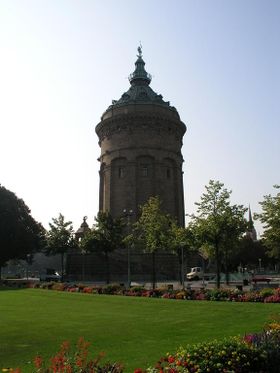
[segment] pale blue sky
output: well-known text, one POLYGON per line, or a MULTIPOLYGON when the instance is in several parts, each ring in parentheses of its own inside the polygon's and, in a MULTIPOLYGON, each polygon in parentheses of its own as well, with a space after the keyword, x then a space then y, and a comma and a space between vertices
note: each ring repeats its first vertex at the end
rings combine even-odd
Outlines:
POLYGON ((98 210, 99 164, 97 160, 100 150, 94 128, 113 99, 117 99, 129 88, 128 75, 133 71, 138 45, 141 40, 146 68, 153 77, 151 87, 178 109, 181 119, 188 127, 183 146, 186 213, 195 212, 194 202, 198 201, 210 179, 221 180, 232 192, 232 202, 246 205, 250 203, 253 211, 259 211, 258 201, 266 194, 273 192, 273 184, 279 183, 280 139, 280 75, 279 70, 280 0, 146 0, 141 1, 131 0, 0 0, 0 116, 1 136, 0 159, 0 183, 25 200, 35 218, 46 226, 60 212, 78 228, 84 215, 88 215, 90 226, 98 210))

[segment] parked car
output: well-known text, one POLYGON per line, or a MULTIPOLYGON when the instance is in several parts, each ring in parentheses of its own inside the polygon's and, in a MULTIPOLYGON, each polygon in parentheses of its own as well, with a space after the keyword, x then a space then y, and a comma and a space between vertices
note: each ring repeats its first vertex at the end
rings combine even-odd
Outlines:
POLYGON ((48 268, 40 273, 40 281, 53 281, 57 282, 61 280, 61 276, 56 270, 48 268))
POLYGON ((191 272, 187 273, 186 278, 187 276, 187 279, 191 281, 192 280, 197 281, 195 280, 199 280, 203 278, 204 273, 201 267, 193 267, 192 269, 191 267, 191 272))

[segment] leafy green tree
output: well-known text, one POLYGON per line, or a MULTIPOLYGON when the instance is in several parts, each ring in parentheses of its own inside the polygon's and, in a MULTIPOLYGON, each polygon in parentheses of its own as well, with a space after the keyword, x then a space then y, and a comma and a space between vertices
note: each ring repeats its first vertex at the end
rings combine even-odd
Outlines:
POLYGON ((162 212, 161 207, 161 202, 158 196, 149 198, 146 204, 140 207, 140 219, 135 223, 132 235, 132 239, 135 246, 141 247, 144 251, 152 254, 152 281, 153 289, 155 288, 156 280, 156 253, 160 250, 165 250, 170 248, 172 240, 171 227, 173 219, 169 215, 162 212))
POLYGON ((106 282, 110 284, 110 265, 109 254, 123 245, 124 232, 124 223, 122 219, 118 218, 114 219, 109 213, 105 212, 99 212, 95 219, 96 223, 93 229, 88 231, 82 239, 80 245, 81 249, 85 252, 94 252, 101 253, 105 256, 106 268, 106 282))
POLYGON ((226 189, 222 183, 218 181, 210 180, 209 184, 206 188, 206 192, 202 196, 200 202, 196 203, 198 207, 197 214, 192 216, 193 222, 196 226, 196 230, 202 245, 209 248, 209 254, 214 256, 216 263, 216 285, 218 289, 220 286, 220 276, 222 262, 227 272, 228 262, 230 257, 230 253, 235 247, 245 231, 247 226, 247 224, 244 218, 244 214, 247 209, 240 205, 230 205, 230 196, 231 192, 226 189))
MULTIPOLYGON (((253 216, 262 222, 264 225, 264 231, 262 237, 265 245, 268 249, 269 255, 279 261, 280 257, 280 192, 277 192, 275 196, 272 196, 271 194, 264 196, 264 200, 260 204, 262 208, 262 213, 256 214, 253 216)), ((275 185, 274 188, 279 191, 280 185, 275 185)))
POLYGON ((64 270, 65 254, 70 250, 76 248, 76 242, 74 238, 74 233, 72 223, 71 221, 65 221, 65 217, 60 213, 58 218, 53 218, 51 223, 49 223, 50 228, 46 235, 46 255, 55 255, 59 254, 61 257, 61 276, 63 281, 64 274, 64 270))
POLYGON ((12 192, 0 185, 0 249, 1 247, 0 256, 0 268, 5 265, 6 262, 11 259, 25 259, 34 253, 41 250, 44 244, 44 229, 42 225, 34 220, 29 209, 22 199, 20 199, 12 192))
POLYGON ((259 240, 258 241, 254 241, 249 237, 244 236, 240 241, 237 248, 233 254, 231 258, 231 269, 237 268, 240 264, 244 268, 254 269, 259 268, 259 258, 263 266, 274 266, 274 259, 270 258, 269 257, 266 252, 266 248, 263 242, 259 240))
POLYGON ((171 238, 169 244, 169 248, 177 255, 179 263, 179 276, 182 286, 184 279, 185 274, 183 271, 183 263, 186 258, 191 254, 198 250, 199 246, 196 239, 194 227, 191 223, 185 228, 180 226, 174 221, 171 224, 171 238))

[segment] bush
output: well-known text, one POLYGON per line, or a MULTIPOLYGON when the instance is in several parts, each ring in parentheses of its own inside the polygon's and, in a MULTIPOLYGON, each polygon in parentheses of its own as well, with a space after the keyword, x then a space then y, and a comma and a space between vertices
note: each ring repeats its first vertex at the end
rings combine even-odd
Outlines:
POLYGON ((246 335, 244 338, 236 337, 228 338, 221 341, 214 341, 193 345, 189 345, 185 348, 181 348, 174 354, 169 354, 159 360, 155 367, 151 367, 144 371, 138 368, 134 373, 161 373, 165 372, 172 373, 204 372, 217 373, 215 372, 240 373, 246 372, 254 373, 278 373, 280 364, 280 315, 274 315, 270 322, 266 324, 263 332, 259 333, 246 335))
POLYGON ((280 326, 278 323, 278 329, 265 330, 261 333, 251 334, 244 337, 244 340, 250 345, 256 348, 266 356, 265 363, 265 372, 274 373, 278 373, 280 364, 280 326))
POLYGON ((266 360, 266 353, 260 353, 259 349, 247 343, 239 338, 230 338, 222 341, 214 341, 192 345, 179 349, 179 351, 174 354, 169 354, 158 362, 154 368, 148 368, 147 373, 166 372, 174 373, 185 372, 208 372, 212 373, 217 372, 259 372, 264 368, 266 360))
POLYGON ((275 290, 271 288, 263 288, 265 289, 261 289, 259 293, 260 293, 260 296, 264 298, 274 295, 274 292, 275 290))
POLYGON ((65 290, 65 284, 63 283, 55 282, 57 283, 53 283, 51 290, 52 288, 52 290, 63 291, 65 290))
POLYGON ((122 292, 124 292, 125 288, 119 284, 109 284, 104 286, 103 286, 102 290, 102 294, 109 294, 111 295, 116 294, 122 292))

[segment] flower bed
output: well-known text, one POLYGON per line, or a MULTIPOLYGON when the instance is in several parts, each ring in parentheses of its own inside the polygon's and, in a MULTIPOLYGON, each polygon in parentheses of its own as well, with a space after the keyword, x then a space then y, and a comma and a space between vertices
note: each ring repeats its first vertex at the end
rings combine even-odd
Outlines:
POLYGON ((152 290, 148 290, 143 287, 138 286, 127 289, 125 287, 118 284, 113 284, 102 286, 92 286, 81 284, 77 284, 57 283, 48 282, 34 285, 35 288, 73 292, 78 292, 90 294, 122 295, 127 296, 149 297, 182 300, 198 300, 217 301, 240 302, 251 302, 274 303, 280 303, 280 288, 276 289, 266 288, 259 291, 247 291, 247 292, 236 289, 202 289, 196 290, 192 289, 178 290, 170 290, 166 288, 159 288, 152 290))
MULTIPOLYGON (((90 343, 85 341, 83 338, 80 338, 77 343, 75 351, 71 350, 71 347, 68 341, 63 342, 57 354, 46 361, 45 362, 41 356, 36 356, 33 360, 33 364, 34 368, 33 373, 123 373, 123 365, 116 363, 106 363, 102 364, 101 361, 104 356, 104 353, 100 353, 97 357, 93 359, 89 357, 89 349, 90 343)), ((3 368, 2 371, 8 371, 11 373, 22 373, 20 368, 13 369, 3 368)))

